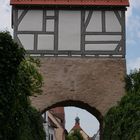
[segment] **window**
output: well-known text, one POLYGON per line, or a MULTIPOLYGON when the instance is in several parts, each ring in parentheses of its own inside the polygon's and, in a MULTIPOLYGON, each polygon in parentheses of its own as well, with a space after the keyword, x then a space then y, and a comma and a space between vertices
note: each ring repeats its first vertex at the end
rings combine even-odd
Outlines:
POLYGON ((51 134, 49 134, 49 140, 51 140, 51 134))
POLYGON ((53 140, 53 134, 51 134, 51 140, 53 140))

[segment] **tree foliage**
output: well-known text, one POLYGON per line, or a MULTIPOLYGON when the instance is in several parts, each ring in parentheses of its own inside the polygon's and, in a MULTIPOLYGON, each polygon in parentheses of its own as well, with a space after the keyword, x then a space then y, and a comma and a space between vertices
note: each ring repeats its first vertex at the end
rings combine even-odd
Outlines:
POLYGON ((66 140, 84 140, 79 130, 75 130, 71 133, 67 135, 69 136, 66 136, 66 140))
POLYGON ((133 70, 135 71, 131 71, 129 75, 127 75, 125 80, 126 82, 126 87, 125 85, 126 91, 126 92, 132 94, 130 93, 136 94, 140 94, 140 70, 133 70))
POLYGON ((140 70, 138 71, 135 70, 128 75, 127 74, 126 81, 126 92, 127 94, 123 97, 118 105, 110 109, 108 113, 106 114, 105 119, 104 136, 104 140, 140 140, 140 70))
POLYGON ((12 39, 12 38, 9 33, 5 32, 1 32, 0 35, 0 140, 45 140, 45 133, 43 129, 42 120, 40 113, 32 107, 31 106, 30 102, 29 97, 30 96, 36 93, 41 93, 42 78, 38 71, 36 67, 39 64, 38 61, 31 58, 26 59, 25 56, 25 50, 17 45, 12 39))

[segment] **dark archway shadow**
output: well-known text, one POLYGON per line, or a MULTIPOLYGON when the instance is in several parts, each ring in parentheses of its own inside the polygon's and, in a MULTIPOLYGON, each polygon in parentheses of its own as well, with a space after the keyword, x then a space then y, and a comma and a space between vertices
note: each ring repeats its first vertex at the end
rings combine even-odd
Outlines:
POLYGON ((95 116, 98 121, 99 121, 100 125, 100 140, 103 140, 103 117, 101 113, 94 107, 89 106, 88 104, 81 101, 75 100, 67 100, 65 101, 59 102, 55 104, 54 104, 51 106, 43 110, 41 113, 45 113, 44 112, 53 108, 62 106, 65 107, 66 107, 70 106, 68 107, 72 106, 70 107, 74 106, 72 107, 78 107, 82 109, 84 109, 90 113, 94 116, 95 116))

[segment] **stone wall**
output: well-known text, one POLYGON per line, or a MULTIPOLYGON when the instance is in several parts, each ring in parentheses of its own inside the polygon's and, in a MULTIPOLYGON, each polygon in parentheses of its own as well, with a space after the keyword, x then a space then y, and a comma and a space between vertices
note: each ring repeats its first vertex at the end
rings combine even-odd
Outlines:
POLYGON ((33 97, 31 98, 33 106, 35 106, 38 110, 42 111, 55 104, 59 102, 67 101, 69 100, 76 101, 80 101, 87 104, 91 107, 96 108, 101 114, 103 117, 109 108, 117 103, 125 93, 124 88, 124 79, 126 72, 126 66, 125 59, 121 58, 81 58, 55 57, 57 58, 51 57, 44 57, 40 58, 41 63, 41 67, 40 70, 43 76, 44 80, 43 91, 42 95, 38 95, 37 97, 33 97))

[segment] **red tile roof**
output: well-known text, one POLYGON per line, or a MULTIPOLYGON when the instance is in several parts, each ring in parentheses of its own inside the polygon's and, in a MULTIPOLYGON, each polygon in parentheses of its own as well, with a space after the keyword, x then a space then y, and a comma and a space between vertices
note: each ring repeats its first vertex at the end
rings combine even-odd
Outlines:
POLYGON ((50 112, 54 115, 56 116, 61 120, 62 126, 65 126, 65 114, 64 107, 55 107, 57 108, 50 109, 50 112))
POLYGON ((75 5, 80 6, 85 5, 89 6, 87 5, 92 6, 129 6, 129 0, 10 0, 10 4, 13 5, 75 5))

